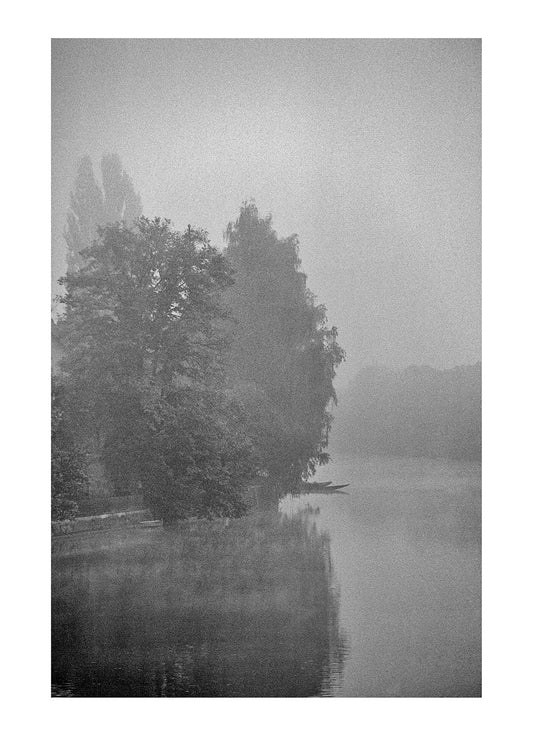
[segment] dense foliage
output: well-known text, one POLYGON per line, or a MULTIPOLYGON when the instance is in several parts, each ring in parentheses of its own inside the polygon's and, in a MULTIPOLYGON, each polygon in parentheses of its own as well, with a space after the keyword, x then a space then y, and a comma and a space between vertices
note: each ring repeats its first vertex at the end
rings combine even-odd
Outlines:
POLYGON ((343 410, 338 417, 336 441, 345 448, 355 452, 408 456, 443 457, 474 460, 481 458, 481 363, 441 371, 426 367, 410 367, 400 372, 384 368, 367 368, 361 371, 343 397, 343 410))
POLYGON ((77 446, 68 425, 63 404, 64 396, 64 388, 53 378, 52 385, 51 446, 51 482, 52 520, 58 520, 72 518, 76 515, 79 503, 86 497, 88 490, 88 482, 85 470, 85 462, 83 454, 77 446))
POLYGON ((294 489, 318 465, 328 461, 326 450, 331 422, 330 406, 335 400, 333 381, 336 368, 345 356, 337 343, 337 329, 327 327, 326 311, 306 287, 306 276, 301 272, 297 235, 280 240, 272 227, 271 217, 261 218, 253 202, 242 205, 239 218, 228 226, 226 255, 235 273, 235 285, 227 292, 226 301, 233 314, 232 347, 226 363, 229 382, 245 409, 247 432, 252 439, 259 464, 265 474, 276 480, 284 490, 294 489))
POLYGON ((335 395, 332 382, 343 353, 336 341, 336 329, 327 327, 325 308, 316 303, 301 272, 297 236, 279 240, 268 218, 261 218, 254 204, 244 204, 237 220, 228 226, 226 255, 215 251, 204 232, 189 227, 183 234, 172 230, 168 221, 142 219, 140 199, 116 155, 107 155, 101 160, 102 186, 97 184, 89 157, 82 159, 70 203, 65 234, 68 250, 63 313, 54 330, 54 343, 62 357, 58 367, 65 390, 62 404, 74 441, 84 449, 91 482, 101 493, 120 495, 141 491, 147 504, 164 520, 193 516, 235 516, 244 512, 243 491, 256 473, 280 492, 293 489, 328 458, 326 450, 335 395))
POLYGON ((140 219, 133 229, 119 223, 101 229, 98 241, 81 253, 84 264, 68 272, 63 281, 67 291, 64 296, 65 312, 60 324, 65 355, 62 365, 68 390, 70 414, 81 438, 87 442, 97 437, 109 475, 120 483, 141 484, 145 500, 165 521, 187 516, 239 515, 243 510, 243 490, 253 470, 248 441, 240 429, 239 407, 223 393, 222 353, 228 346, 223 326, 225 313, 220 294, 233 283, 227 260, 212 247, 205 233, 190 227, 182 234, 171 229, 169 221, 140 219))

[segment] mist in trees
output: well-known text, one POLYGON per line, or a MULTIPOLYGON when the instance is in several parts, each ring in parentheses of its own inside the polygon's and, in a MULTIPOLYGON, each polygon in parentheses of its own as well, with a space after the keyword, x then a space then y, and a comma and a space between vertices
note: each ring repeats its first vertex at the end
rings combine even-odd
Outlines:
POLYGON ((226 359, 227 376, 233 392, 244 405, 247 432, 252 440, 263 473, 276 480, 283 491, 296 490, 301 481, 329 459, 326 451, 331 423, 331 408, 336 399, 333 383, 336 369, 345 356, 337 341, 337 328, 327 326, 325 306, 318 304, 306 285, 306 277, 300 268, 298 237, 279 238, 273 229, 271 216, 261 217, 253 201, 243 205, 236 221, 229 224, 226 233, 226 255, 235 275, 235 284, 227 291, 225 299, 233 319, 231 347, 226 359))
MULTIPOLYGON (((110 154, 101 160, 102 186, 97 184, 89 157, 81 161, 67 217, 68 268, 64 283, 63 312, 54 330, 61 343, 62 363, 55 389, 61 396, 61 414, 55 409, 55 445, 63 454, 60 437, 72 438, 73 458, 56 459, 56 468, 70 468, 72 511, 83 486, 84 457, 98 458, 116 495, 140 491, 153 512, 167 521, 192 516, 239 516, 245 511, 246 487, 254 480, 273 485, 279 494, 299 490, 300 484, 330 459, 327 450, 336 396, 332 381, 344 356, 335 327, 327 324, 326 308, 315 300, 302 270, 297 235, 279 238, 269 215, 262 217, 254 201, 244 202, 236 219, 227 225, 224 251, 216 250, 205 231, 188 226, 182 233, 173 229, 169 220, 142 218, 140 199, 118 157, 110 154)), ((362 370, 345 393, 338 418, 336 446, 359 453, 466 458, 480 457, 480 365, 444 371, 415 366, 400 372, 375 367, 362 370)))
POLYGON ((254 479, 267 480, 280 493, 294 489, 321 464, 326 464, 335 371, 344 357, 335 328, 327 326, 326 311, 308 289, 300 264, 297 235, 278 239, 269 216, 262 219, 254 203, 244 203, 236 220, 228 224, 224 254, 214 248, 205 232, 188 226, 184 233, 173 230, 169 220, 137 218, 141 203, 117 157, 109 156, 102 159, 102 189, 96 183, 88 157, 81 162, 68 216, 68 271, 64 278, 63 313, 55 329, 62 353, 60 382, 66 420, 75 442, 100 461, 116 495, 141 490, 147 504, 166 521, 191 516, 231 516, 243 514, 246 486, 254 479))
POLYGON ((86 155, 80 162, 74 188, 70 196, 70 204, 64 236, 67 246, 67 269, 70 271, 84 264, 82 250, 90 246, 97 236, 97 227, 116 222, 122 222, 130 226, 142 213, 141 197, 136 193, 131 179, 123 168, 119 156, 110 154, 102 156, 101 163, 102 186, 98 185, 93 170, 91 159, 86 155))
MULTIPOLYGON (((240 516, 245 510, 246 487, 254 480, 273 485, 279 495, 294 490, 329 459, 327 450, 336 396, 332 381, 344 356, 335 327, 328 326, 326 311, 307 287, 296 235, 279 238, 269 216, 262 217, 253 201, 243 203, 237 218, 227 226, 223 253, 212 246, 206 232, 189 226, 182 232, 175 231, 168 220, 141 218, 141 201, 118 157, 110 154, 101 160, 102 186, 97 184, 89 157, 81 161, 67 216, 68 271, 64 278, 63 313, 54 330, 61 343, 61 373, 54 382, 53 452, 56 515, 72 515, 87 492, 87 458, 97 458, 115 494, 124 495, 141 490, 146 504, 167 521, 190 516, 240 516)), ((476 459, 480 457, 480 365, 443 371, 417 366, 398 372, 383 368, 362 369, 344 395, 338 415, 336 446, 353 452, 476 459)))
POLYGON ((412 366, 404 370, 396 371, 381 367, 371 367, 361 370, 342 397, 342 409, 336 419, 336 447, 353 453, 419 457, 434 457, 475 460, 481 458, 481 363, 467 366, 460 366, 447 370, 438 370, 427 367, 412 366))

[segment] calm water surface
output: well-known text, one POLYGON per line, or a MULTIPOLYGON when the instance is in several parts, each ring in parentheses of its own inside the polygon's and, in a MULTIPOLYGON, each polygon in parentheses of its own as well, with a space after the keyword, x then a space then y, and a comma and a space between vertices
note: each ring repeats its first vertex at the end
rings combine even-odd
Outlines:
POLYGON ((238 521, 185 523, 173 531, 140 529, 63 536, 53 539, 52 694, 58 696, 479 696, 481 691, 480 648, 480 464, 412 459, 337 459, 317 475, 317 479, 350 484, 345 494, 290 497, 238 521))

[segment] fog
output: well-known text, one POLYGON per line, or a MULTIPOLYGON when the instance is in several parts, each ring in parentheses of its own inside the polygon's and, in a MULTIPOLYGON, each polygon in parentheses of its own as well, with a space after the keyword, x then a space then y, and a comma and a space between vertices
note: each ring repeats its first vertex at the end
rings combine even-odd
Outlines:
POLYGON ((480 41, 472 40, 55 40, 52 51, 52 378, 51 382, 52 696, 468 697, 481 695, 480 41))
POLYGON ((272 213, 274 226, 280 236, 297 233, 309 287, 328 308, 329 320, 339 327, 339 339, 347 353, 347 361, 340 371, 336 387, 343 387, 359 368, 376 363, 399 369, 414 363, 443 369, 480 359, 480 40, 454 40, 54 40, 52 51, 52 205, 53 293, 58 293, 57 278, 65 271, 64 219, 79 160, 88 153, 96 167, 103 153, 118 153, 142 197, 145 215, 170 217, 178 228, 191 223, 206 230, 220 249, 226 224, 236 217, 243 199, 254 198, 261 214, 272 213))

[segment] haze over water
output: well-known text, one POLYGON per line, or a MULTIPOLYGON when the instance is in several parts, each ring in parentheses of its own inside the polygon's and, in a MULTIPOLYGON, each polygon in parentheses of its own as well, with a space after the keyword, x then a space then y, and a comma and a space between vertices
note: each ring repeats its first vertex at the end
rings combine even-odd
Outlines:
POLYGON ((184 525, 173 532, 143 530, 73 535, 54 541, 54 694, 82 696, 479 696, 481 688, 480 607, 480 464, 416 459, 365 459, 344 457, 320 472, 319 479, 350 483, 345 494, 311 495, 283 499, 280 509, 223 524, 184 525))
POLYGON ((306 503, 321 507, 317 522, 320 530, 330 534, 334 576, 340 592, 339 629, 347 649, 343 674, 335 691, 338 696, 478 696, 481 690, 480 535, 480 464, 440 460, 418 459, 345 458, 328 465, 316 478, 352 481, 345 495, 318 495, 289 499, 282 503, 282 510, 293 512, 306 503))

